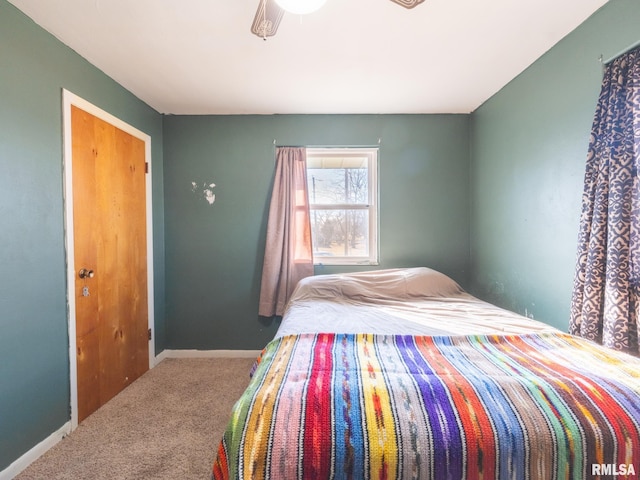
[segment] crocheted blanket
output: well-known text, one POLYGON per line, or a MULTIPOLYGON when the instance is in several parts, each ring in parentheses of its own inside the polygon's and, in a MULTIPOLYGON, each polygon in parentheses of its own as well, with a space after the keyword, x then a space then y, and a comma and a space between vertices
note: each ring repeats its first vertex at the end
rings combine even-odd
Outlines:
POLYGON ((360 334, 307 334, 286 336, 270 343, 263 352, 249 386, 235 406, 213 467, 213 479, 323 479, 327 478, 364 479, 478 479, 513 478, 518 479, 591 478, 595 467, 640 474, 640 360, 565 334, 545 333, 541 334, 494 336, 391 336, 360 334))

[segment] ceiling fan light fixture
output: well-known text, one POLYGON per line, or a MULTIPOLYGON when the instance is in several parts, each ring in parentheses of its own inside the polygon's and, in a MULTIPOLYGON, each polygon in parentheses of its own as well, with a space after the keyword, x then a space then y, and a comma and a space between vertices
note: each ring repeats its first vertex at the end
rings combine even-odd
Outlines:
POLYGON ((322 7, 327 0, 275 0, 278 5, 284 10, 290 13, 301 15, 308 14, 316 11, 322 7))

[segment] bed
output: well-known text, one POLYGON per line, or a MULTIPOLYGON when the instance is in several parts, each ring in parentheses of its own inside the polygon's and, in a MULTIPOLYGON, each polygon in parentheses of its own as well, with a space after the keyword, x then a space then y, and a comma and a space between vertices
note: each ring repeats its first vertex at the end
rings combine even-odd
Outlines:
POLYGON ((465 479, 533 479, 636 478, 640 470, 640 360, 563 333, 550 326, 493 306, 466 293, 450 278, 426 267, 350 274, 316 276, 301 281, 293 295, 275 338, 267 345, 256 362, 249 386, 234 407, 213 465, 213 479, 465 479))

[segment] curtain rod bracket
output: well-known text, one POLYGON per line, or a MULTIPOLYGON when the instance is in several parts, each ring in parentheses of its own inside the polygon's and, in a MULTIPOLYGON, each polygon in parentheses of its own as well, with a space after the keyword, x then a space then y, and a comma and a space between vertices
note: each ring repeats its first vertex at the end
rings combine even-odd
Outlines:
MULTIPOLYGON (((636 48, 640 47, 640 41, 637 41, 621 51, 617 53, 613 56, 607 60, 603 61, 603 64, 606 65, 612 62, 612 61, 625 54, 628 53, 636 48)), ((602 54, 601 57, 602 59, 602 54)))

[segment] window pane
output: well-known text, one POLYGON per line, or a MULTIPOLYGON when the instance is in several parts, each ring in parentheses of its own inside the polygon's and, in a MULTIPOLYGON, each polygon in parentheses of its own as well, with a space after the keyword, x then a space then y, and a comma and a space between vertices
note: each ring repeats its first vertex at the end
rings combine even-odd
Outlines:
POLYGON ((308 190, 311 204, 329 205, 334 204, 357 204, 366 205, 368 202, 368 172, 367 168, 308 168, 307 174, 308 190))
POLYGON ((322 257, 369 257, 369 214, 367 210, 335 210, 313 209, 311 215, 314 256, 317 262, 322 262, 322 257))
POLYGON ((321 263, 329 265, 368 264, 377 264, 377 161, 378 149, 353 147, 339 148, 307 148, 307 170, 308 194, 311 211, 311 217, 314 253, 314 263, 321 263))

